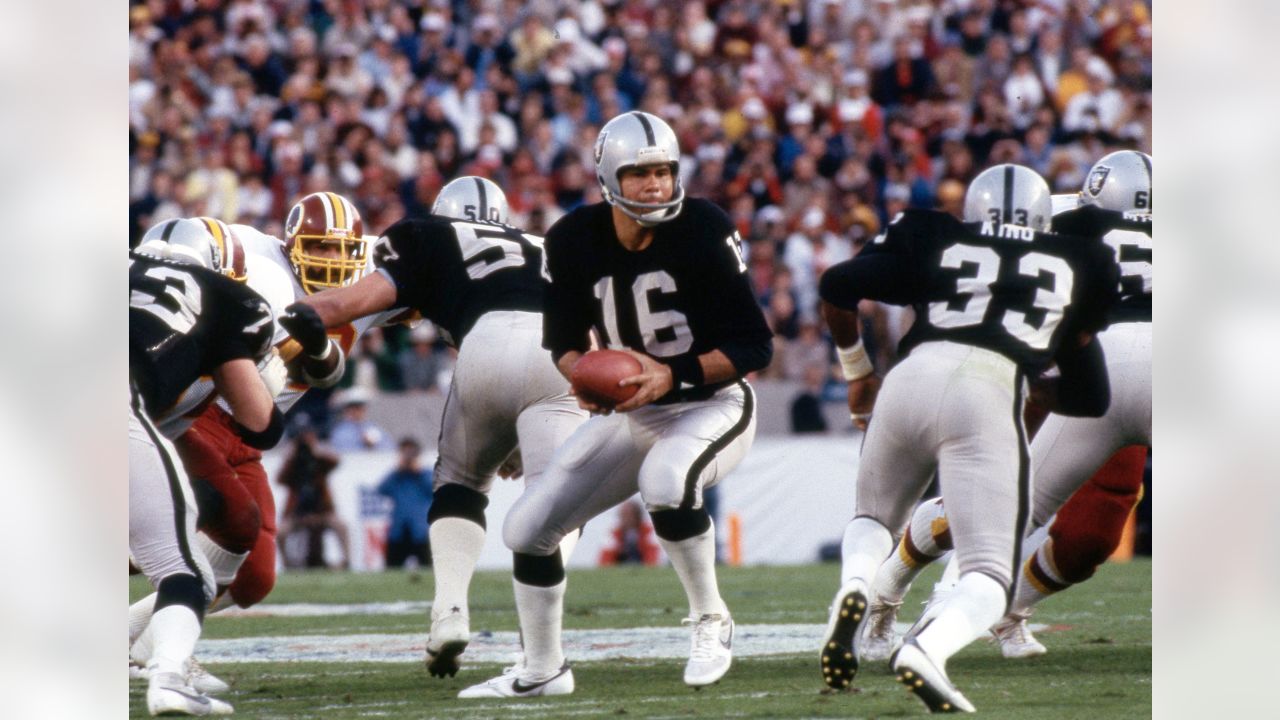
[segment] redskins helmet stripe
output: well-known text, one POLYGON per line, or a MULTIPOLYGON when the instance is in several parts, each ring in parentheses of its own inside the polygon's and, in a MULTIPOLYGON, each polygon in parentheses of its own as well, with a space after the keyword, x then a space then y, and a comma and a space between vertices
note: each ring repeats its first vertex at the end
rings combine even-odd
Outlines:
POLYGON ((198 217, 167 220, 157 224, 146 232, 136 251, 177 262, 197 264, 243 283, 246 278, 244 249, 225 223, 209 217, 198 217))
POLYGON ((245 266, 245 251, 230 229, 223 221, 208 217, 198 217, 199 221, 203 222, 216 243, 222 273, 238 281, 247 281, 247 276, 245 266))

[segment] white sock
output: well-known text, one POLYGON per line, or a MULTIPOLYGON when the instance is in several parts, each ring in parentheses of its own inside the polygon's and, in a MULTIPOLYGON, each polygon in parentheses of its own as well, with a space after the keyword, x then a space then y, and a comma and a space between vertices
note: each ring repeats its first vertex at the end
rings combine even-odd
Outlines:
POLYGON ((955 556, 951 554, 936 585, 944 587, 953 586, 959 581, 960 575, 960 570, 958 561, 955 556))
POLYGON ((238 571, 245 561, 249 553, 233 553, 225 549, 204 533, 196 533, 195 544, 205 555, 213 571, 215 581, 218 586, 226 586, 233 582, 238 571))
POLYGON ((551 587, 530 586, 513 579, 514 592, 523 641, 526 670, 534 677, 544 677, 558 672, 565 662, 561 642, 563 602, 566 585, 565 580, 551 587))
POLYGON ((1034 606, 1047 597, 1064 589, 1071 584, 1065 581, 1057 569, 1053 559, 1053 543, 1048 533, 1050 526, 1046 525, 1036 530, 1023 543, 1023 553, 1026 560, 1017 570, 1020 574, 1014 599, 1009 611, 1009 617, 1026 618, 1034 606))
POLYGON ((948 658, 982 635, 1003 616, 1007 599, 1005 589, 992 578, 982 573, 971 572, 963 575, 955 589, 941 605, 933 621, 915 636, 921 648, 934 662, 944 667, 948 658))
POLYGON ((484 545, 485 529, 473 521, 455 517, 438 518, 430 525, 429 533, 435 583, 435 594, 432 609, 433 618, 449 611, 453 607, 461 608, 464 613, 468 613, 468 602, 469 586, 484 545))
POLYGON ((579 529, 570 532, 563 538, 559 545, 560 552, 563 565, 567 568, 572 553, 581 537, 582 531, 579 529))
POLYGON ((129 641, 131 646, 137 641, 147 627, 151 619, 158 594, 153 592, 129 606, 129 641))
POLYGON ((185 663, 192 655, 201 631, 201 624, 199 619, 189 607, 182 605, 169 605, 154 613, 149 626, 154 636, 154 648, 147 666, 153 673, 183 673, 185 663))
POLYGON ((673 565, 688 597, 691 613, 695 618, 708 614, 720 614, 727 617, 729 613, 718 591, 715 564, 715 528, 713 523, 708 529, 699 535, 679 541, 658 538, 673 565))
POLYGON ((892 534, 880 523, 867 517, 859 517, 852 520, 846 527, 842 541, 842 562, 841 585, 846 585, 855 580, 861 581, 867 588, 871 588, 878 570, 893 548, 892 534))

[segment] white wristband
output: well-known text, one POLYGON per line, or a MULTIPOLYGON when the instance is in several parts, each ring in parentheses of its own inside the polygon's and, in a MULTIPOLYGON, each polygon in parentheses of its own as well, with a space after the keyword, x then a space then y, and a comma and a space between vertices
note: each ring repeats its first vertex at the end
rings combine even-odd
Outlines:
POLYGON ((853 347, 847 348, 837 347, 837 355, 840 362, 845 379, 850 382, 862 379, 872 374, 874 369, 860 337, 858 341, 853 347))
POLYGON ((336 343, 331 338, 326 345, 324 351, 318 355, 309 355, 307 356, 316 361, 326 361, 332 355, 333 349, 336 343))

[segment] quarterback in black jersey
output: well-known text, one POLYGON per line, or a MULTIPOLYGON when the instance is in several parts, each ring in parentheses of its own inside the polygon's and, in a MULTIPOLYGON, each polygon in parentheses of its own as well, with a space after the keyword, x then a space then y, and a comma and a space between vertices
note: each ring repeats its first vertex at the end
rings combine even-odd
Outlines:
POLYGON ((887 376, 880 394, 849 391, 854 412, 867 413, 874 401, 877 413, 868 428, 858 469, 856 511, 844 534, 842 579, 820 655, 825 683, 835 688, 846 687, 859 666, 859 638, 876 572, 935 472, 940 479, 961 575, 954 592, 915 626, 891 661, 897 676, 934 711, 972 710, 972 705, 946 678, 945 661, 1002 617, 1012 593, 1029 506, 1030 472, 1023 412, 1028 379, 1057 363, 1061 378, 1044 386, 1054 408, 1071 414, 1096 416, 1108 409, 1109 393, 1103 355, 1093 335, 1104 326, 1119 284, 1113 251, 1098 239, 1047 234, 1051 215, 1048 185, 1029 168, 1003 164, 977 176, 966 193, 965 224, 937 211, 907 211, 855 259, 833 266, 821 279, 822 310, 832 328, 850 385, 869 382, 873 372, 858 339, 853 312, 862 298, 913 306, 917 317, 899 349, 904 358, 887 376))
POLYGON ((224 714, 232 711, 228 704, 205 696, 187 685, 187 664, 199 636, 203 614, 215 591, 214 574, 195 537, 196 510, 188 480, 171 443, 157 429, 151 414, 169 408, 183 391, 203 375, 211 375, 219 392, 226 398, 247 437, 268 448, 278 440, 284 423, 272 400, 285 383, 285 366, 272 352, 273 317, 265 300, 231 277, 243 276, 243 258, 231 239, 218 243, 195 222, 162 240, 146 243, 130 254, 129 280, 130 406, 130 561, 156 586, 157 596, 150 627, 154 640, 149 669, 148 707, 151 713, 224 714))
MULTIPOLYGON (((539 482, 553 453, 588 416, 569 393, 569 386, 541 347, 543 298, 546 287, 542 238, 507 225, 507 204, 501 189, 484 178, 469 176, 456 179, 442 189, 428 217, 402 219, 388 228, 374 246, 375 271, 351 286, 319 292, 290 307, 293 312, 318 314, 319 322, 331 327, 393 307, 409 307, 436 324, 459 352, 442 419, 429 529, 435 584, 431 629, 427 644, 427 667, 432 676, 453 676, 460 668, 458 658, 469 642, 468 588, 486 535, 485 510, 494 476, 506 462, 521 466, 527 487, 539 482)), ((568 532, 560 551, 567 557, 580 533, 568 532)))
MULTIPOLYGON (((519 697, 573 692, 572 673, 562 651, 559 632, 565 585, 562 559, 555 549, 563 534, 639 492, 690 600, 694 644, 683 678, 691 687, 714 683, 730 668, 733 622, 717 588, 714 564, 714 527, 702 503, 702 490, 719 481, 741 461, 755 436, 755 400, 743 376, 766 366, 771 356, 771 335, 748 283, 736 233, 726 214, 708 201, 685 198, 678 179, 679 148, 673 130, 659 117, 634 111, 612 119, 601 129, 595 148, 596 172, 605 202, 580 208, 559 220, 548 232, 546 251, 551 282, 545 302, 543 343, 566 378, 589 345, 589 332, 594 330, 601 346, 628 352, 641 364, 641 373, 621 382, 637 386, 637 393, 611 413, 590 418, 555 454, 543 482, 523 494, 504 524, 504 539, 515 554, 514 577, 525 652, 523 668, 463 691, 461 697, 519 697)), ((601 409, 579 397, 584 409, 601 409)))

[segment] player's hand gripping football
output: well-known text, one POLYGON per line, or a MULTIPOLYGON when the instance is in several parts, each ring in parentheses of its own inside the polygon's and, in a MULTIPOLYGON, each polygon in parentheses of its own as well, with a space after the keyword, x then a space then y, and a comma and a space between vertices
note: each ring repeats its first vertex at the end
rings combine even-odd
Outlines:
POLYGON ((617 405, 614 410, 618 412, 627 412, 647 405, 667 394, 673 388, 673 378, 670 366, 660 362, 647 355, 624 349, 623 352, 633 356, 641 363, 642 373, 621 380, 619 384, 623 386, 632 385, 638 386, 636 394, 628 400, 617 405))
POLYGON ((284 312, 279 318, 279 323, 302 347, 307 354, 316 357, 323 355, 328 347, 329 339, 323 322, 316 310, 306 303, 296 302, 287 307, 284 312))
POLYGON ((870 421, 876 398, 881 385, 881 380, 874 373, 860 379, 848 382, 847 394, 849 408, 854 426, 861 430, 866 430, 870 421))

